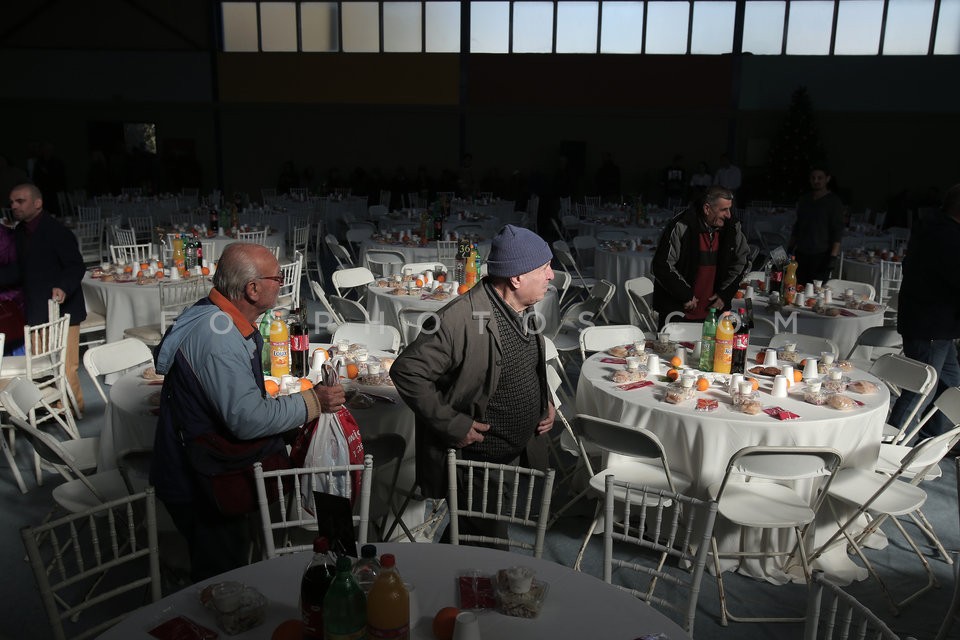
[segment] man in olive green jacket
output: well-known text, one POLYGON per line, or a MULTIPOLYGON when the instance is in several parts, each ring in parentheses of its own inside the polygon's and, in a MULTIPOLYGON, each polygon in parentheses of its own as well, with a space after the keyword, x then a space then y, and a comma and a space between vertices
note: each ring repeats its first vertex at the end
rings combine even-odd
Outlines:
POLYGON ((536 329, 540 324, 527 312, 543 298, 553 274, 549 264, 553 253, 541 238, 527 229, 506 225, 494 239, 487 265, 489 275, 465 294, 454 299, 425 324, 418 338, 402 352, 389 371, 398 391, 416 415, 417 480, 424 495, 437 499, 447 496, 446 450, 455 447, 465 459, 509 463, 526 453, 527 465, 544 469, 548 455, 544 436, 553 427, 554 409, 546 388, 543 338, 536 329))

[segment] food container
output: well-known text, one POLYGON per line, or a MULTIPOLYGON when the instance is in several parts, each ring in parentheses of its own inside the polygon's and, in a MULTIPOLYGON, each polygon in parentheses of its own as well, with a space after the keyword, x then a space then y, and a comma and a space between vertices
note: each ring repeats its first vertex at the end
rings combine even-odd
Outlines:
POLYGON ((211 586, 211 596, 206 602, 206 606, 214 612, 217 625, 223 632, 229 635, 235 635, 256 627, 264 622, 267 600, 257 589, 234 582, 217 583, 211 586))
POLYGON ((539 614, 548 592, 548 584, 540 580, 532 579, 529 590, 524 593, 514 593, 510 587, 510 580, 507 574, 507 570, 500 570, 497 574, 495 583, 496 603, 496 610, 504 615, 525 618, 536 618, 539 614))

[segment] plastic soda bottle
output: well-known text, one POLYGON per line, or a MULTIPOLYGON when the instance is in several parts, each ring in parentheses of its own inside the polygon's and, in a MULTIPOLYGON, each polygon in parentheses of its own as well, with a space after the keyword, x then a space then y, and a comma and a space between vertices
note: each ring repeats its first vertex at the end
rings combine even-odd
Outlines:
POLYGON ((328 539, 324 537, 317 537, 313 543, 314 557, 305 570, 301 581, 300 604, 304 640, 324 640, 324 601, 331 583, 336 575, 336 566, 333 558, 329 551, 328 539))
POLYGON ((701 346, 701 353, 698 367, 700 371, 709 372, 713 370, 713 366, 715 347, 715 338, 717 330, 716 310, 713 306, 708 309, 708 314, 703 324, 701 346))
POLYGON ((275 310, 273 319, 270 325, 269 339, 270 341, 270 375, 276 377, 290 374, 290 354, 289 331, 287 324, 282 318, 279 312, 275 310))
POLYGON ((729 312, 725 312, 721 316, 717 325, 715 341, 713 367, 714 372, 730 374, 731 370, 733 353, 733 339, 735 331, 734 325, 732 319, 734 316, 729 312))
POLYGON ((326 640, 361 640, 366 638, 366 596, 351 574, 352 562, 348 556, 342 556, 337 560, 336 575, 330 585, 323 602, 323 612, 324 636, 326 640))
POLYGON ((270 349, 270 330, 273 314, 273 310, 267 310, 261 317, 261 321, 259 325, 259 329, 264 345, 261 355, 262 361, 262 369, 265 376, 270 375, 271 366, 270 349))
POLYGON ((478 275, 477 266, 477 262, 478 258, 475 246, 471 246, 471 250, 470 253, 466 259, 465 270, 465 278, 464 282, 469 288, 476 284, 478 275))
POLYGON ((366 595, 369 593, 381 570, 381 566, 376 553, 376 546, 371 544, 362 545, 361 552, 361 556, 353 568, 353 575, 359 585, 366 595))
POLYGON ((793 304, 797 291, 797 278, 796 274, 798 266, 795 256, 791 256, 790 262, 786 268, 784 277, 783 290, 784 299, 787 304, 793 304))
POLYGON ((395 557, 391 554, 384 554, 381 559, 382 570, 373 585, 367 599, 367 631, 369 640, 391 639, 396 640, 409 640, 409 595, 395 566, 395 557))

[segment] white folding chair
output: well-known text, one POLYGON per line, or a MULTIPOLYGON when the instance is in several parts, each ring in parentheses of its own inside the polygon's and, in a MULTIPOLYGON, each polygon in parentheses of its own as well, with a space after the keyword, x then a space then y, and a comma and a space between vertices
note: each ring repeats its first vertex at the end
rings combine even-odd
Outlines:
POLYGON ((340 244, 332 233, 325 236, 325 243, 331 253, 337 262, 339 269, 346 269, 356 267, 353 257, 348 248, 340 244))
POLYGON ((449 449, 447 455, 450 544, 459 545, 463 542, 475 542, 500 545, 532 551, 534 557, 541 558, 549 514, 555 470, 549 469, 545 472, 516 465, 490 463, 458 459, 456 450, 449 449), (460 517, 493 521, 499 523, 531 527, 536 530, 533 544, 504 535, 484 536, 460 532, 460 517))
POLYGON ((262 228, 261 230, 247 231, 238 231, 237 236, 238 241, 264 245, 266 244, 267 230, 262 228))
POLYGON ((338 296, 346 297, 346 293, 352 290, 356 292, 357 299, 362 301, 366 292, 366 286, 375 281, 375 277, 367 267, 340 268, 332 273, 332 278, 333 284, 338 296))
POLYGON ((158 284, 159 310, 158 323, 149 325, 143 325, 126 329, 123 333, 125 337, 138 339, 149 346, 155 346, 159 344, 167 328, 180 314, 185 309, 201 298, 209 289, 210 284, 209 280, 200 278, 193 278, 188 280, 172 281, 163 281, 158 284))
POLYGON ((372 224, 360 224, 356 222, 351 222, 345 234, 345 238, 347 243, 354 255, 361 256, 361 244, 372 236, 375 230, 372 224))
POLYGON ((646 602, 682 615, 681 623, 686 632, 693 635, 697 604, 717 511, 717 502, 705 501, 657 488, 650 488, 616 480, 614 475, 608 473, 605 477, 603 581, 612 584, 613 569, 629 569, 646 577, 646 584, 631 587, 617 586, 646 602), (644 561, 613 558, 614 541, 636 546, 653 556, 644 561), (622 504, 622 517, 614 510, 622 504), (657 585, 666 587, 656 596, 657 585))
POLYGON ((98 217, 87 221, 82 219, 78 221, 74 232, 78 240, 79 249, 83 260, 85 264, 99 264, 102 260, 102 249, 103 227, 102 220, 98 217))
POLYGON ((585 276, 589 277, 594 275, 593 271, 595 254, 598 245, 596 237, 584 235, 577 235, 572 239, 572 243, 580 270, 585 276))
POLYGON ((399 350, 401 339, 399 331, 394 327, 382 324, 360 323, 353 323, 348 321, 338 326, 333 335, 333 342, 344 339, 352 343, 366 344, 368 349, 384 351, 389 351, 395 353, 399 350))
MULTIPOLYGON (((818 570, 813 572, 807 595, 807 611, 804 624, 802 640, 832 640, 836 638, 870 638, 874 640, 900 640, 900 636, 895 633, 875 614, 858 600, 844 591, 836 584, 825 578, 823 571, 818 570)), ((914 640, 910 636, 904 640, 914 640)))
POLYGON ((424 321, 432 317, 433 312, 427 310, 408 307, 400 308, 397 313, 400 326, 403 348, 407 347, 418 337, 423 325, 424 321))
POLYGON ((562 270, 554 271, 554 277, 551 283, 556 289, 558 293, 558 305, 562 308, 564 304, 564 299, 570 286, 572 279, 571 275, 567 272, 562 270))
POLYGON ((145 492, 121 497, 34 527, 23 527, 21 535, 52 631, 52 638, 66 640, 68 626, 72 637, 78 640, 95 637, 113 626, 145 601, 156 602, 161 596, 156 504, 153 488, 147 488, 145 492), (122 573, 122 582, 112 581, 109 587, 101 592, 98 588, 107 571, 122 573), (68 618, 73 624, 64 625, 68 618))
POLYGON ((84 367, 94 384, 97 391, 106 405, 110 402, 100 382, 100 376, 104 376, 114 373, 118 373, 138 366, 153 361, 153 356, 149 348, 142 341, 131 338, 122 340, 93 347, 85 351, 83 359, 84 367))
POLYGON ((662 327, 662 332, 667 333, 672 341, 695 342, 702 338, 703 324, 696 322, 668 322, 662 327))
POLYGON ((903 418, 900 425, 885 424, 883 430, 883 441, 898 444, 902 442, 907 432, 914 434, 920 427, 912 424, 919 412, 924 411, 930 395, 937 388, 937 372, 932 366, 901 354, 887 354, 877 359, 870 368, 870 373, 884 382, 897 397, 905 390, 917 394, 912 407, 903 418))
POLYGON ((903 346, 902 336, 892 327, 868 327, 861 333, 845 359, 852 361, 857 368, 868 370, 879 356, 885 353, 901 353, 903 346), (858 349, 863 349, 864 358, 855 358, 858 349), (884 353, 876 354, 875 349, 884 349, 884 353))
POLYGON ((839 349, 834 341, 827 338, 794 333, 777 333, 771 337, 768 347, 776 349, 780 348, 788 343, 792 343, 796 344, 796 351, 799 353, 819 357, 822 352, 831 352, 835 357, 839 357, 839 349))
POLYGON ((283 277, 283 283, 279 288, 276 307, 294 309, 300 308, 300 286, 302 270, 304 262, 304 257, 299 251, 294 253, 294 258, 292 262, 280 265, 280 270, 283 277))
POLYGON ((864 296, 869 300, 876 300, 876 291, 872 284, 848 280, 832 279, 823 284, 834 292, 843 293, 848 289, 852 289, 855 295, 860 295, 864 296))
POLYGON ((353 522, 357 530, 357 542, 362 545, 367 541, 373 468, 373 457, 367 454, 363 464, 298 468, 264 471, 261 462, 254 463, 254 469, 263 539, 264 560, 282 555, 311 549, 317 530, 316 506, 311 503, 307 509, 300 498, 302 494, 313 495, 323 477, 327 478, 328 484, 336 478, 348 477, 345 483, 349 497, 353 503, 353 522), (348 476, 354 472, 361 472, 360 494, 358 499, 351 494, 353 484, 348 476), (272 504, 286 494, 279 505, 272 504))
POLYGON ((328 300, 334 312, 339 318, 339 325, 345 322, 362 323, 371 323, 372 321, 363 305, 356 301, 339 296, 330 296, 328 300))
POLYGON ((805 578, 810 581, 810 567, 805 546, 805 534, 830 486, 842 457, 835 449, 823 447, 785 447, 753 446, 740 449, 730 459, 723 480, 708 487, 708 495, 718 502, 718 513, 726 520, 741 527, 764 530, 775 529, 793 529, 796 539, 792 550, 767 549, 719 551, 715 535, 711 542, 721 606, 721 624, 726 627, 728 620, 777 622, 800 621, 804 618, 764 617, 738 617, 730 612, 727 604, 720 561, 721 557, 746 558, 763 558, 786 557, 784 572, 797 553, 805 578), (804 496, 786 483, 806 479, 823 481, 821 485, 804 496))
POLYGON ((602 279, 594 289, 597 295, 591 295, 585 300, 567 306, 563 313, 557 329, 553 336, 549 336, 562 357, 575 353, 579 351, 579 334, 586 327, 593 326, 604 310, 615 292, 615 286, 602 279))
POLYGON ((646 298, 653 293, 654 286, 651 278, 644 276, 627 279, 623 284, 633 311, 637 318, 636 324, 644 331, 656 333, 657 324, 655 314, 646 298))
POLYGON ((113 241, 111 244, 126 246, 129 246, 137 244, 136 234, 133 229, 126 228, 122 228, 118 225, 111 225, 110 228, 113 241))
POLYGON ((642 330, 633 325, 599 325, 584 328, 579 335, 581 359, 585 360, 588 352, 603 351, 614 346, 632 344, 637 341, 646 341, 645 335, 642 330))
POLYGON ((454 270, 456 265, 457 253, 457 242, 450 240, 437 240, 437 260, 443 264, 447 270, 454 270))
MULTIPOLYGON (((150 260, 152 252, 152 245, 148 243, 143 244, 119 245, 111 245, 110 249, 112 261, 117 264, 133 264, 138 265, 143 262, 150 260)), ((137 273, 135 268, 134 273, 137 273)))
POLYGON ((152 235, 154 227, 153 217, 149 215, 143 216, 128 216, 127 222, 137 238, 138 242, 149 241, 152 235))
POLYGON ((690 477, 671 468, 662 444, 655 434, 646 430, 584 414, 577 414, 575 421, 582 444, 595 447, 605 454, 605 464, 601 470, 595 472, 584 449, 582 453, 590 477, 586 491, 598 499, 594 517, 585 535, 573 568, 578 571, 592 535, 603 518, 603 504, 600 500, 604 495, 606 488, 606 476, 612 474, 622 481, 634 485, 666 490, 672 493, 681 493, 689 488, 692 482, 690 477))
POLYGON ((315 312, 315 321, 313 325, 325 332, 331 335, 337 326, 343 322, 343 320, 332 306, 319 282, 311 280, 310 284, 315 300, 319 301, 322 307, 321 311, 315 312))
POLYGON ((594 287, 597 281, 592 277, 585 277, 579 268, 566 242, 559 240, 553 243, 553 252, 559 263, 560 267, 571 275, 571 287, 575 289, 579 290, 585 294, 594 287))
POLYGON ((381 278, 391 276, 402 271, 402 266, 406 259, 402 252, 394 250, 369 250, 363 255, 365 265, 371 272, 375 278, 381 278))

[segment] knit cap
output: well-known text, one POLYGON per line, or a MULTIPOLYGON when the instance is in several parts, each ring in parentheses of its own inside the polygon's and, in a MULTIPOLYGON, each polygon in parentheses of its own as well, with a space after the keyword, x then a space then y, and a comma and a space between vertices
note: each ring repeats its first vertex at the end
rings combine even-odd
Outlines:
POLYGON ((525 228, 507 224, 498 233, 493 239, 490 253, 486 262, 489 275, 499 277, 511 277, 527 273, 551 261, 553 256, 548 244, 537 234, 525 228))

